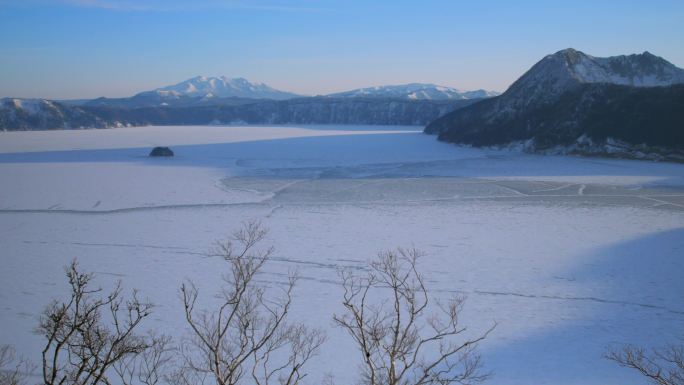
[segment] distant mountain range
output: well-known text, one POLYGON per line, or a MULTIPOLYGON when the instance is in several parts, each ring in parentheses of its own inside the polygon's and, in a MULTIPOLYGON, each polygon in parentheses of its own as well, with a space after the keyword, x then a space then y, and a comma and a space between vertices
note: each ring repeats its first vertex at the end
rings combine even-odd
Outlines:
POLYGON ((427 125, 424 132, 438 135, 439 140, 472 145, 520 148, 532 152, 589 154, 684 161, 684 70, 649 52, 638 54, 600 58, 572 49, 566 49, 544 57, 500 95, 489 91, 462 91, 452 88, 420 83, 365 88, 314 97, 305 97, 241 79, 198 77, 174 85, 140 93, 128 98, 60 102, 37 99, 0 99, 0 128, 7 130, 106 127, 127 125, 240 124, 344 124, 427 125))
POLYGON ((399 85, 381 86, 357 89, 344 92, 329 94, 328 97, 346 98, 351 97, 384 98, 393 98, 413 100, 455 100, 478 99, 500 95, 494 91, 479 90, 471 91, 464 91, 449 87, 440 86, 432 84, 416 83, 411 84, 399 85))
POLYGON ((573 49, 566 49, 545 57, 528 71, 500 96, 487 99, 447 114, 427 125, 425 132, 438 135, 440 140, 481 146, 516 146, 535 152, 599 154, 612 154, 621 156, 684 159, 684 71, 660 57, 648 53, 602 58, 594 57, 573 49))
POLYGON ((243 78, 209 77, 199 76, 177 84, 139 93, 128 98, 99 98, 91 100, 41 101, 4 98, 0 104, 0 128, 12 130, 94 127, 114 127, 122 125, 240 123, 259 124, 263 123, 360 124, 399 125, 424 125, 444 114, 494 94, 490 91, 461 91, 451 88, 419 83, 400 86, 374 87, 372 93, 362 89, 324 96, 308 97, 274 89, 262 83, 253 83, 243 78), (29 104, 38 107, 26 109, 29 104))
MULTIPOLYGON (((140 93, 128 98, 101 98, 85 101, 77 101, 74 105, 127 108, 150 107, 178 107, 201 106, 234 105, 243 104, 264 99, 275 100, 284 100, 307 97, 298 94, 277 90, 262 83, 253 83, 243 78, 209 77, 198 76, 178 84, 140 93)), ((397 99, 406 100, 470 100, 497 96, 497 92, 484 90, 462 91, 454 88, 439 86, 432 84, 413 83, 404 85, 394 85, 365 88, 319 96, 337 99, 348 98, 397 99)))

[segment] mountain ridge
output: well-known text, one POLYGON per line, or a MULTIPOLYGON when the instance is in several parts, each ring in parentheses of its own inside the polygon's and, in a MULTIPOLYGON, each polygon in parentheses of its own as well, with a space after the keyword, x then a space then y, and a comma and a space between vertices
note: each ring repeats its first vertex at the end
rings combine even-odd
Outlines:
POLYGON ((231 104, 159 106, 154 105, 132 108, 124 106, 114 107, 110 105, 67 105, 45 100, 25 101, 18 99, 6 99, 10 102, 0 104, 0 129, 9 130, 100 128, 127 126, 160 125, 252 124, 357 124, 380 125, 424 125, 442 115, 475 102, 480 99, 464 100, 416 100, 373 98, 343 98, 309 97, 283 100, 258 99, 235 99, 231 104))
POLYGON ((0 130, 29 130, 97 128, 104 128, 116 126, 78 106, 70 106, 54 101, 41 99, 1 98, 0 103, 0 130))
MULTIPOLYGON (((311 97, 274 89, 264 83, 252 82, 243 78, 211 77, 198 76, 176 84, 138 93, 130 97, 118 98, 111 98, 101 97, 92 100, 73 104, 91 106, 125 108, 134 108, 164 106, 177 106, 230 105, 239 104, 243 101, 274 100, 284 100, 311 97)), ((483 89, 468 91, 427 83, 410 83, 401 85, 391 85, 362 88, 316 96, 314 97, 345 98, 375 98, 413 100, 471 100, 492 97, 500 93, 483 89)), ((71 104, 67 100, 64 104, 71 104)))
POLYGON ((586 144, 588 138, 593 144, 594 153, 600 153, 601 146, 609 141, 624 141, 626 146, 647 145, 684 149, 684 138, 681 131, 684 126, 684 71, 662 58, 648 53, 600 58, 594 57, 573 49, 566 49, 544 57, 527 71, 500 96, 487 99, 445 115, 428 124, 424 131, 429 134, 436 134, 443 141, 481 146, 508 146, 520 142, 526 142, 525 149, 534 152, 542 152, 555 148, 562 152, 564 147, 569 151, 577 148, 578 140, 586 144))
POLYGON ((490 97, 498 95, 498 92, 481 89, 469 91, 465 91, 451 87, 441 86, 430 83, 409 83, 407 84, 378 86, 361 88, 340 92, 322 95, 328 97, 380 97, 419 100, 453 100, 474 99, 490 97))
POLYGON ((684 83, 684 70, 677 67, 660 57, 653 55, 647 51, 641 54, 623 55, 603 58, 592 56, 572 48, 568 48, 546 56, 534 65, 519 78, 502 94, 507 97, 524 98, 527 103, 553 101, 559 94, 582 84, 591 83, 600 83, 642 87, 668 86, 674 84, 684 83))
POLYGON ((163 87, 150 91, 146 91, 136 95, 153 93, 163 97, 176 97, 180 96, 199 97, 233 97, 280 100, 294 98, 304 96, 294 93, 278 90, 260 82, 252 82, 244 78, 229 78, 225 76, 213 77, 197 76, 173 85, 163 87))

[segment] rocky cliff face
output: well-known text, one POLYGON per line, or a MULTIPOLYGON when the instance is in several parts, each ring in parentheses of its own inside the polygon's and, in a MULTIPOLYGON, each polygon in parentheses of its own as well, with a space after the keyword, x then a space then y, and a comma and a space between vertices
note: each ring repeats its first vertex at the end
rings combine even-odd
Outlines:
POLYGON ((478 100, 436 101, 419 100, 415 101, 373 98, 341 98, 315 97, 276 101, 270 100, 234 105, 204 106, 175 108, 161 107, 152 107, 131 109, 102 107, 83 107, 89 112, 111 122, 124 122, 136 125, 150 125, 173 124, 189 125, 216 124, 360 124, 383 125, 423 125, 439 117, 456 109, 470 104, 478 100))

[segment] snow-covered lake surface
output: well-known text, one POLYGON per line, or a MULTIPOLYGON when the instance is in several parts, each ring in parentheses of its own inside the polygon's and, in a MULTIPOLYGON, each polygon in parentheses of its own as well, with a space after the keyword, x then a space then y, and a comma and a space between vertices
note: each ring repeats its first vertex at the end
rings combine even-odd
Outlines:
POLYGON ((67 292, 62 267, 77 257, 84 269, 96 272, 100 284, 109 288, 119 278, 126 288, 137 288, 158 306, 147 326, 178 336, 186 331, 177 288, 186 277, 196 281, 203 295, 210 296, 217 288, 223 261, 205 256, 216 240, 223 239, 243 221, 257 219, 270 229, 269 241, 277 250, 262 279, 269 283, 283 282, 286 271, 296 268, 302 277, 297 288, 294 315, 328 331, 329 340, 310 368, 309 384, 316 384, 328 373, 334 374, 337 384, 352 384, 358 358, 347 336, 332 326, 331 315, 340 309, 341 290, 337 283, 337 268, 360 266, 382 249, 413 245, 427 254, 420 264, 434 297, 463 293, 468 296, 463 321, 475 334, 498 322, 498 327, 480 347, 486 369, 493 371, 492 384, 639 384, 641 379, 601 357, 608 347, 624 343, 658 345, 682 336, 684 329, 684 165, 607 159, 543 156, 465 148, 442 143, 412 127, 301 126, 297 127, 156 127, 103 130, 0 133, 0 244, 2 251, 0 274, 0 343, 9 343, 37 361, 42 340, 32 333, 38 315, 50 298, 67 292), (147 158, 151 146, 170 145, 177 155, 169 159, 147 158))

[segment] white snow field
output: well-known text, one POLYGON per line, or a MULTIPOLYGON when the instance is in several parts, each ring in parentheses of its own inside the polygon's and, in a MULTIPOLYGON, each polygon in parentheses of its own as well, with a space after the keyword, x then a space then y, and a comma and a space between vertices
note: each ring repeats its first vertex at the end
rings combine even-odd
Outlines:
POLYGON ((38 362, 42 339, 32 333, 39 314, 50 299, 67 293, 63 267, 76 257, 84 270, 96 272, 98 284, 110 288, 118 278, 127 289, 136 288, 158 306, 146 326, 179 338, 186 334, 178 288, 185 278, 195 280, 204 299, 217 291, 225 261, 206 255, 216 240, 224 239, 244 221, 257 219, 270 229, 268 241, 277 251, 260 280, 273 285, 283 282, 287 272, 296 269, 302 277, 297 287, 293 316, 327 330, 329 339, 311 366, 307 384, 319 384, 326 374, 333 374, 338 385, 353 384, 360 357, 343 331, 332 326, 332 314, 341 310, 337 268, 358 267, 382 249, 414 246, 427 254, 420 263, 433 296, 441 298, 457 293, 468 295, 462 322, 474 336, 497 322, 499 327, 480 346, 485 368, 494 372, 488 384, 643 384, 641 377, 602 358, 607 348, 625 343, 657 346, 684 336, 684 165, 608 159, 544 156, 452 146, 422 134, 419 127, 284 126, 280 127, 211 127, 155 127, 76 131, 0 132, 0 343, 14 344, 20 352, 38 362), (169 145, 177 156, 166 159, 147 158, 148 151, 156 145, 169 145))

